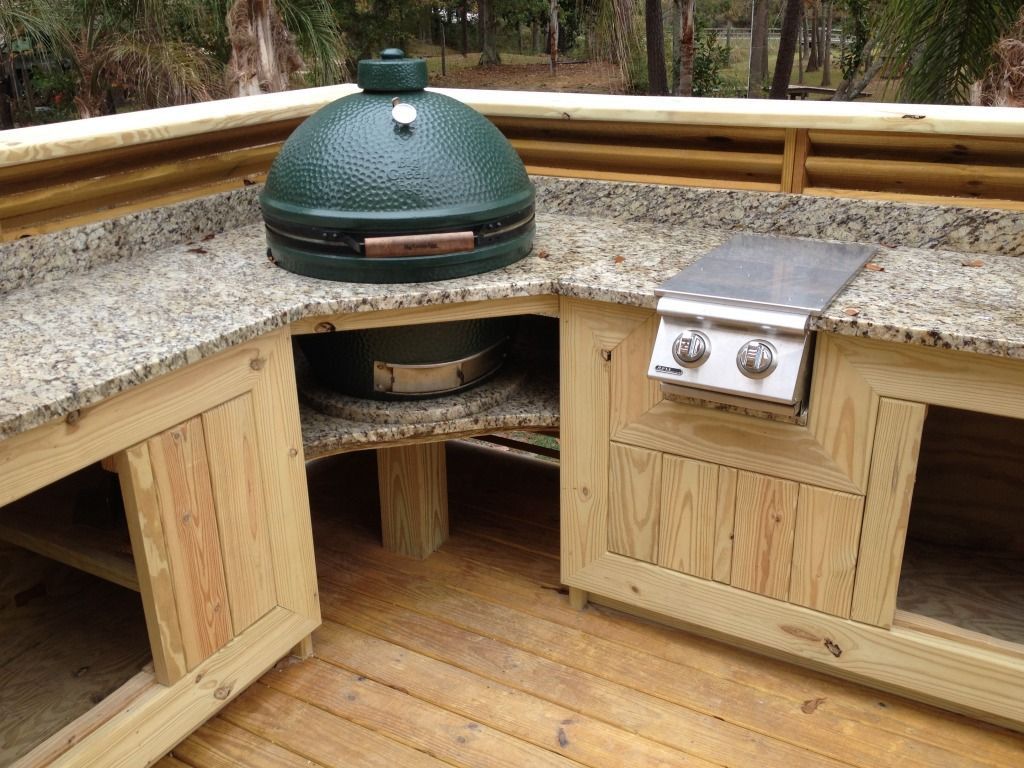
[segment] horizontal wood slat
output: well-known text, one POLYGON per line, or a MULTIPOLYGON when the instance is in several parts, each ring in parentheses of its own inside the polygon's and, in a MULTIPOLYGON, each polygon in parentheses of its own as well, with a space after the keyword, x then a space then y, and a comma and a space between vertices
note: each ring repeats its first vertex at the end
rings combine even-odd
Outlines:
MULTIPOLYGON (((828 115, 808 104, 736 104, 729 100, 635 98, 560 94, 556 105, 550 93, 459 91, 447 92, 483 112, 507 135, 532 173, 565 177, 932 203, 951 203, 1016 210, 1024 207, 1024 143, 1007 110, 921 106, 913 121, 886 105, 829 105, 828 115), (806 138, 800 142, 786 141, 786 135, 806 138)), ((0 200, 0 241, 41 233, 232 189, 262 179, 282 142, 307 114, 354 89, 349 85, 126 115, 40 128, 31 135, 17 129, 0 141, 0 183, 9 193, 0 200)))

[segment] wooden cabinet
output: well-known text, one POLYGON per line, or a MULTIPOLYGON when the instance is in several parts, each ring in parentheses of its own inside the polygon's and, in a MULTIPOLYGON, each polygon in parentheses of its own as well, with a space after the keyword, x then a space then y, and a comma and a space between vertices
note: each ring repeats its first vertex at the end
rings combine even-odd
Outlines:
POLYGON ((0 443, 0 506, 101 459, 119 474, 135 563, 134 586, 141 594, 153 659, 153 673, 132 679, 130 693, 117 692, 76 722, 40 745, 20 765, 137 766, 160 757, 310 634, 320 621, 305 475, 289 335, 279 331, 104 401, 61 422, 54 422, 0 443))
POLYGON ((1012 648, 895 622, 900 572, 922 431, 929 403, 1024 418, 1024 366, 1021 362, 822 334, 818 339, 808 418, 805 426, 664 400, 645 372, 657 322, 653 311, 562 299, 562 576, 578 602, 585 591, 593 599, 658 615, 794 658, 824 669, 1022 728, 1024 724, 1024 645, 1012 648))

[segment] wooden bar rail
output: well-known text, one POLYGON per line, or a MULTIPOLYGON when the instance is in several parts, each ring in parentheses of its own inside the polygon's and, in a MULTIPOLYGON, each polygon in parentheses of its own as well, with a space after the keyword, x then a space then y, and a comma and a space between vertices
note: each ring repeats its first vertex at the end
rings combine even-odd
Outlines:
MULTIPOLYGON (((482 111, 505 133, 534 174, 835 196, 918 201, 1024 210, 1024 121, 1015 109, 855 103, 776 102, 727 99, 689 99, 447 89, 442 91, 482 111)), ((118 115, 8 131, 0 135, 0 240, 9 240, 260 182, 283 142, 300 121, 320 107, 355 90, 350 84, 118 115)))

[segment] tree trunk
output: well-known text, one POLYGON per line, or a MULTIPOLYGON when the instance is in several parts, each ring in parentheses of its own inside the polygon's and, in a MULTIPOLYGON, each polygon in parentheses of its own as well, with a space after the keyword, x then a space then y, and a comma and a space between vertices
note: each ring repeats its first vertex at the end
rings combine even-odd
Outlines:
POLYGON ((665 61, 663 24, 660 0, 645 0, 645 22, 649 94, 654 95, 668 95, 668 90, 665 61))
POLYGON ((446 76, 446 41, 445 18, 442 14, 443 9, 439 8, 440 28, 441 54, 440 52, 441 62, 441 71, 442 77, 446 76))
POLYGON ((553 74, 557 68, 559 36, 559 19, 558 15, 559 9, 558 0, 550 0, 548 36, 548 44, 550 60, 550 70, 553 74))
POLYGON ((812 14, 808 33, 809 49, 810 47, 806 71, 808 73, 816 72, 820 67, 820 59, 818 45, 818 24, 819 18, 817 1, 811 5, 812 14))
POLYGON ((783 14, 778 55, 769 97, 773 99, 787 99, 792 70, 794 57, 798 41, 803 4, 803 0, 787 0, 783 14))
POLYGON ((821 87, 831 87, 831 39, 832 17, 832 0, 822 0, 822 14, 821 25, 822 29, 821 48, 822 76, 821 87))
POLYGON ((303 67, 302 59, 272 0, 235 0, 227 14, 227 28, 232 50, 225 72, 228 96, 242 96, 287 90, 291 75, 303 67))
POLYGON ((764 61, 767 50, 768 30, 768 0, 754 0, 752 14, 750 56, 747 94, 747 98, 761 98, 766 71, 764 61))
POLYGON ((678 11, 679 23, 678 33, 679 51, 677 66, 678 77, 675 86, 674 95, 685 96, 693 96, 694 55, 694 20, 695 0, 673 0, 678 11))
POLYGON ((493 0, 478 0, 479 20, 479 28, 481 51, 479 66, 491 66, 500 64, 500 59, 496 43, 496 18, 493 11, 493 0))
POLYGON ((0 70, 0 130, 10 129, 14 127, 14 118, 9 95, 8 78, 4 72, 0 70))
POLYGON ((467 56, 468 52, 468 2, 463 2, 460 9, 460 18, 461 36, 460 45, 461 53, 463 57, 467 56))

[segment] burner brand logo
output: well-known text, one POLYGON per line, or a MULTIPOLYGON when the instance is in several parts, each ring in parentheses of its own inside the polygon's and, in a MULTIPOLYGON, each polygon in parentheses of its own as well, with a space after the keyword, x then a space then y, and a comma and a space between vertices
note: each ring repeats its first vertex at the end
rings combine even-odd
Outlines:
POLYGON ((680 369, 662 365, 655 366, 655 370, 660 373, 670 373, 676 375, 682 375, 683 371, 680 369))

